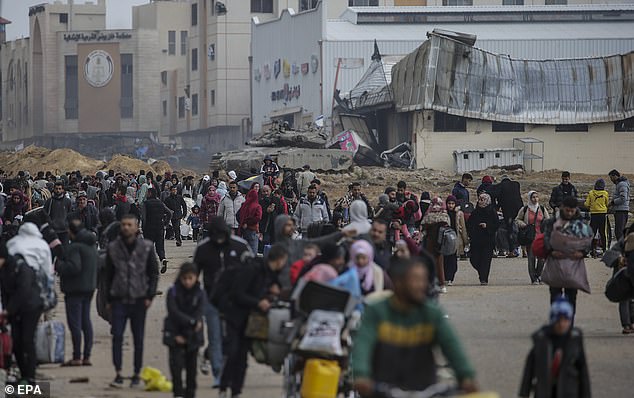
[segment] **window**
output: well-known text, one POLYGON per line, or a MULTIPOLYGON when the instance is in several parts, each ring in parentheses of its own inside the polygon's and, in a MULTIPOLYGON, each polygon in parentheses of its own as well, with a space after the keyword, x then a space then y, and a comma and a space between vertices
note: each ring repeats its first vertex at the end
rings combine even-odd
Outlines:
POLYGON ((167 85, 167 71, 162 71, 161 74, 161 81, 164 86, 167 85))
POLYGON ((493 121, 492 124, 492 131, 495 132, 524 132, 525 130, 524 124, 514 123, 501 122, 493 121))
POLYGON ((215 43, 214 45, 213 43, 209 45, 208 50, 208 57, 210 61, 214 61, 215 59, 215 43))
POLYGON ((65 114, 65 119, 78 119, 78 71, 77 56, 73 55, 65 56, 65 114))
POLYGON ((555 131, 558 132, 588 132, 588 124, 572 124, 570 125, 558 125, 555 127, 555 131))
POLYGON ((357 6, 378 6, 378 0, 349 0, 348 3, 350 7, 357 6))
POLYGON ((210 103, 213 108, 215 105, 215 90, 211 90, 210 95, 210 103))
POLYGON ((133 118, 133 54, 121 54, 121 103, 120 107, 121 111, 121 118, 133 118))
POLYGON ((472 6, 473 4, 473 0, 443 0, 443 6, 472 6))
POLYGON ((503 5, 524 5, 524 0, 503 0, 503 5))
POLYGON ((198 114, 198 94, 193 94, 191 100, 191 104, 192 116, 197 116, 198 114))
POLYGON ((162 102, 162 110, 163 116, 167 116, 167 102, 168 101, 164 100, 162 102))
POLYGON ((299 6, 299 10, 300 12, 310 10, 316 8, 319 1, 320 0, 300 0, 299 6))
POLYGON ((187 55, 187 44, 188 32, 186 31, 181 31, 180 34, 180 41, 181 49, 180 54, 183 55, 187 55))
POLYGON ((176 51, 176 31, 168 31, 168 54, 171 55, 175 55, 176 51))
POLYGON ((634 117, 632 117, 627 119, 615 122, 614 127, 614 131, 617 132, 634 132, 634 117))
POLYGON ((198 52, 196 48, 195 48, 191 50, 191 65, 192 71, 197 71, 198 69, 198 52))
POLYGON ((60 13, 59 16, 59 23, 63 23, 64 24, 68 23, 68 13, 60 13))
POLYGON ((273 13, 273 0, 251 0, 251 13, 273 13))
POLYGON ((567 5, 567 0, 545 0, 545 5, 567 5))
POLYGON ((198 5, 199 4, 195 3, 191 5, 191 26, 197 26, 198 20, 198 5))
POLYGON ((446 113, 438 112, 434 112, 434 132, 466 132, 466 118, 458 116, 451 115, 446 113))
POLYGON ((185 116, 185 97, 183 96, 179 97, 178 98, 178 117, 180 118, 184 118, 185 116))

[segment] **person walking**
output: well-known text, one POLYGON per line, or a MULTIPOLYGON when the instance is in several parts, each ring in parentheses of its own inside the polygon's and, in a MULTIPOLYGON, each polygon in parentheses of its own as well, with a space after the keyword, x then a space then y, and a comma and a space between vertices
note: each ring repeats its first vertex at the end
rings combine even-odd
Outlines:
POLYGON ((458 238, 457 252, 454 255, 444 256, 443 261, 445 277, 448 286, 452 285, 458 269, 458 256, 464 255, 464 250, 469 241, 464 214, 457 206, 458 200, 455 196, 449 195, 446 200, 446 207, 450 222, 450 227, 455 231, 458 238))
POLYGON ((477 205, 467 222, 467 230, 471 244, 470 257, 470 261, 472 265, 478 273, 481 285, 488 285, 491 263, 495 246, 495 236, 498 226, 498 218, 495 210, 491 202, 491 196, 486 193, 480 193, 478 200, 477 205))
POLYGON ((170 189, 170 195, 166 198, 164 202, 167 207, 172 211, 171 220, 171 224, 176 242, 176 246, 178 247, 182 246, 182 240, 180 227, 182 218, 186 216, 188 211, 187 206, 182 196, 178 192, 177 185, 172 185, 170 189))
POLYGON ((446 227, 450 225, 451 221, 445 207, 444 203, 440 197, 433 198, 430 206, 422 220, 421 225, 425 235, 423 246, 434 258, 436 269, 436 273, 441 293, 447 293, 444 269, 443 256, 441 252, 440 241, 439 237, 441 227, 446 227))
POLYGON ((273 195, 270 187, 266 185, 261 190, 262 194, 259 201, 262 212, 262 218, 259 226, 259 230, 262 235, 262 246, 270 245, 271 241, 274 236, 274 221, 277 216, 284 213, 284 209, 281 200, 278 196, 273 195))
POLYGON ((69 242, 67 229, 68 225, 68 216, 72 208, 72 204, 70 199, 66 195, 63 183, 59 181, 55 183, 52 197, 47 200, 44 205, 44 209, 51 219, 51 224, 63 245, 66 246, 69 242))
POLYGON ((144 335, 146 314, 157 292, 158 276, 158 265, 152 242, 139 236, 139 230, 138 219, 132 215, 125 215, 121 221, 121 232, 119 237, 108 245, 104 272, 108 294, 107 299, 107 309, 111 314, 112 357, 116 375, 110 386, 117 388, 123 387, 124 380, 121 374, 123 362, 122 354, 124 335, 127 321, 130 320, 134 346, 134 372, 129 386, 133 388, 140 385, 139 374, 143 364, 144 335))
MULTIPOLYGON (((512 258, 519 256, 518 249, 517 234, 515 228, 515 220, 518 213, 523 206, 519 181, 513 181, 507 176, 503 176, 501 181, 496 189, 498 197, 498 206, 501 208, 504 220, 504 225, 506 232, 505 240, 508 245, 508 250, 507 257, 512 258)), ((498 247, 498 249, 507 249, 498 247)))
POLYGON ((167 316, 164 323, 163 341, 169 348, 169 364, 173 385, 173 397, 178 398, 194 398, 197 387, 196 381, 198 349, 204 344, 203 327, 202 321, 205 303, 204 293, 198 280, 198 269, 194 263, 184 263, 181 267, 174 285, 167 292, 167 316), (186 382, 184 387, 182 375, 184 369, 186 373, 186 382))
POLYGON ((78 195, 76 202, 76 207, 74 211, 68 216, 69 220, 76 219, 80 220, 86 229, 95 233, 99 230, 99 213, 97 209, 94 205, 88 203, 88 199, 87 195, 85 191, 81 191, 78 195))
POLYGON ((328 222, 329 220, 328 213, 324 202, 317 194, 317 186, 311 185, 308 189, 306 197, 302 197, 294 214, 295 219, 296 219, 302 234, 306 233, 310 224, 318 222, 328 222))
POLYGON ((461 209, 466 203, 470 203, 470 195, 468 189, 473 180, 473 176, 469 173, 464 173, 461 178, 461 181, 455 183, 453 188, 452 193, 456 200, 456 207, 461 209))
POLYGON ((615 186, 614 194, 612 199, 610 205, 614 213, 615 225, 615 236, 617 240, 623 237, 624 230, 627 225, 629 215, 630 189, 630 184, 628 180, 625 176, 621 176, 620 172, 616 170, 611 170, 609 174, 609 178, 615 186))
POLYGON ((303 166, 303 171, 299 172, 297 178, 298 189, 301 196, 306 196, 309 186, 313 184, 312 181, 316 179, 315 173, 311 171, 309 164, 303 166))
POLYGON ((187 225, 191 226, 193 233, 193 241, 198 242, 199 237, 202 224, 200 213, 200 208, 198 205, 194 205, 191 210, 191 213, 187 219, 187 225))
POLYGON ((229 191, 220 202, 218 211, 218 215, 223 218, 226 224, 236 233, 240 226, 239 221, 237 218, 237 214, 240 210, 245 200, 244 196, 239 192, 237 182, 231 181, 229 184, 229 191))
POLYGON ((218 192, 216 186, 210 185, 208 188, 206 195, 202 198, 200 208, 200 214, 201 222, 203 230, 203 238, 207 237, 207 232, 205 227, 209 222, 210 219, 218 214, 219 205, 222 198, 218 192))
POLYGON ((147 191, 147 197, 142 206, 142 225, 144 238, 154 243, 155 250, 161 263, 160 273, 165 273, 167 270, 168 262, 166 258, 164 241, 165 237, 165 220, 171 220, 172 216, 172 212, 163 202, 158 199, 156 189, 153 188, 147 191))
POLYGON ((91 366, 91 354, 93 342, 93 328, 90 316, 92 298, 97 286, 98 253, 95 245, 96 241, 95 234, 84 227, 80 220, 74 219, 69 222, 69 235, 72 243, 66 248, 64 258, 59 260, 56 265, 56 270, 60 277, 61 289, 65 296, 66 317, 72 340, 73 348, 72 359, 62 366, 91 366), (82 333, 84 340, 83 358, 81 349, 82 333))
POLYGON ((609 194, 605 189, 606 185, 604 179, 598 179, 594 185, 594 189, 589 192, 584 205, 589 209, 591 217, 590 221, 590 225, 595 234, 595 239, 593 239, 592 250, 593 257, 596 257, 604 253, 607 249, 608 236, 607 231, 607 216, 608 208, 610 203, 609 194), (598 250, 602 251, 599 254, 598 250))
MULTIPOLYGON (((520 230, 528 228, 534 229, 535 235, 542 232, 542 223, 549 218, 549 214, 545 207, 540 204, 539 199, 539 194, 535 191, 529 191, 527 195, 528 204, 519 211, 515 220, 520 230)), ((532 250, 532 241, 531 244, 526 244, 525 249, 527 254, 528 264, 528 271, 531 282, 534 285, 542 284, 541 280, 541 276, 544 266, 545 260, 536 257, 532 250)))
POLYGON ((258 253, 258 249, 260 236, 259 225, 262 218, 262 209, 259 203, 259 199, 258 192, 253 189, 248 192, 246 200, 242 206, 240 212, 240 223, 242 236, 248 243, 253 253, 258 253))
POLYGON ((561 184, 553 188, 549 202, 550 207, 554 210, 554 215, 556 215, 563 202, 564 198, 571 197, 578 198, 578 192, 575 186, 571 182, 571 174, 567 171, 563 171, 561 175, 561 184))

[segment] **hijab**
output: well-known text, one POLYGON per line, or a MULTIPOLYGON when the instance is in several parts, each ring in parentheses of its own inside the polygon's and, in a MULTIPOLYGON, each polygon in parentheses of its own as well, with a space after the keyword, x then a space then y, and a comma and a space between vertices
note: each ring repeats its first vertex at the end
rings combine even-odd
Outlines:
POLYGON ((216 187, 213 185, 211 185, 208 190, 207 194, 205 195, 205 199, 208 201, 212 201, 218 203, 220 202, 221 198, 217 191, 216 187))
POLYGON ((371 244, 365 240, 358 240, 351 245, 350 252, 350 259, 347 267, 356 269, 362 286, 364 291, 369 291, 372 289, 374 282, 374 272, 372 264, 374 256, 374 250, 371 244), (356 261, 357 256, 362 254, 369 258, 369 262, 368 265, 362 268, 357 266, 356 261))
POLYGON ((477 206, 483 208, 485 208, 491 205, 491 197, 489 194, 485 193, 481 193, 478 198, 477 206), (483 202, 479 199, 483 199, 484 200, 483 202))
POLYGON ((536 191, 532 190, 530 191, 529 191, 527 195, 528 199, 528 203, 527 205, 530 210, 534 213, 538 213, 537 212, 539 208, 539 202, 538 202, 535 204, 534 205, 531 199, 533 195, 537 193, 536 191))
POLYGON ((434 197, 431 201, 430 205, 427 211, 427 214, 434 213, 438 213, 442 212, 446 210, 446 208, 445 204, 440 197, 434 197))
POLYGON ((217 188, 217 192, 221 199, 226 195, 228 191, 226 183, 224 181, 220 181, 217 188))

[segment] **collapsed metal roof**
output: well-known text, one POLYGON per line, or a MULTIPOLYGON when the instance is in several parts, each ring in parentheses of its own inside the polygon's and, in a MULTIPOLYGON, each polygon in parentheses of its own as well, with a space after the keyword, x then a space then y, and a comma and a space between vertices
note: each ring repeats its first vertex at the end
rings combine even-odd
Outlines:
POLYGON ((634 52, 604 57, 580 59, 534 60, 514 59, 504 55, 490 53, 436 33, 430 33, 427 40, 416 50, 405 57, 392 68, 392 81, 391 86, 397 111, 433 110, 470 118, 517 123, 540 124, 571 124, 609 122, 621 120, 634 116, 634 52))

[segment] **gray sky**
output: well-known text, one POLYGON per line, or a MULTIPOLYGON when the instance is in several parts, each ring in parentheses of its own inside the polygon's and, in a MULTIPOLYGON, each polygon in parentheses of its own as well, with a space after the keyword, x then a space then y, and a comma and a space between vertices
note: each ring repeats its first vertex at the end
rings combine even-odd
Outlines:
MULTIPOLYGON (((0 0, 0 16, 13 22, 7 26, 7 40, 13 40, 16 38, 29 36, 28 27, 28 10, 30 6, 38 4, 55 2, 53 0, 0 0)), ((116 29, 122 29, 131 28, 131 9, 133 5, 148 3, 151 0, 106 0, 107 8, 107 28, 116 29)), ((85 3, 87 0, 75 0, 75 3, 85 3)), ((96 3, 96 0, 91 1, 96 3)), ((61 1, 68 2, 66 0, 61 1)))

